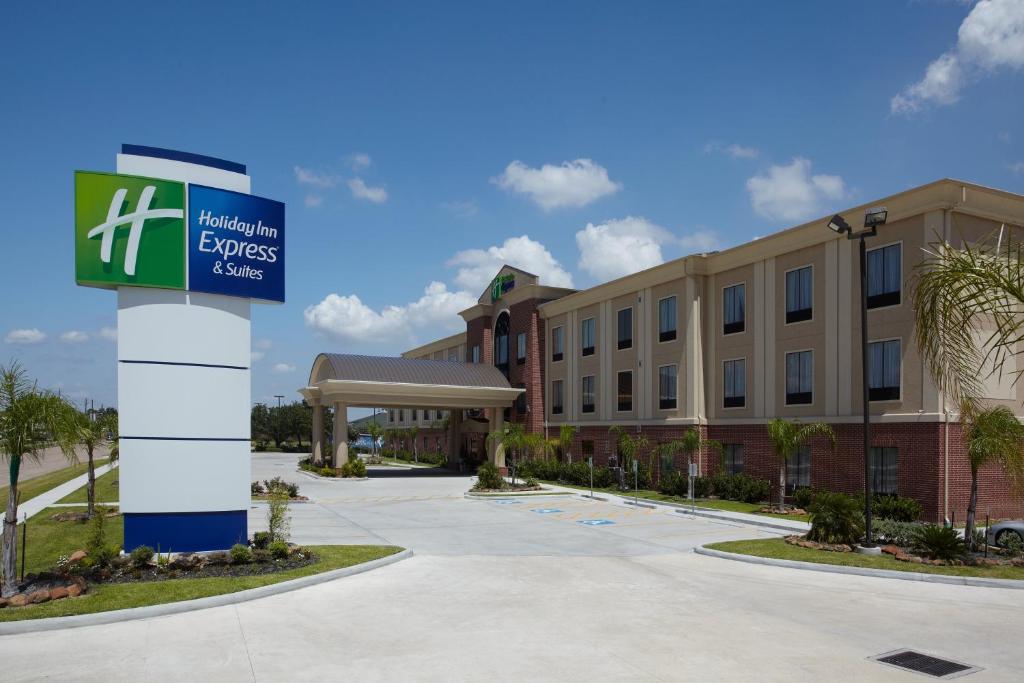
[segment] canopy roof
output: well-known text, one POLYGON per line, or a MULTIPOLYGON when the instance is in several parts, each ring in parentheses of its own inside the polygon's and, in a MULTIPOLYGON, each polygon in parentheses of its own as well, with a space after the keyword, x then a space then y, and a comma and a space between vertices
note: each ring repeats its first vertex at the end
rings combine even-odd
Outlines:
POLYGON ((351 406, 413 408, 482 408, 510 406, 524 389, 512 388, 503 374, 495 367, 485 364, 471 364, 454 361, 415 359, 392 357, 321 353, 313 362, 308 385, 298 391, 309 400, 320 400, 325 403, 339 402, 351 406))

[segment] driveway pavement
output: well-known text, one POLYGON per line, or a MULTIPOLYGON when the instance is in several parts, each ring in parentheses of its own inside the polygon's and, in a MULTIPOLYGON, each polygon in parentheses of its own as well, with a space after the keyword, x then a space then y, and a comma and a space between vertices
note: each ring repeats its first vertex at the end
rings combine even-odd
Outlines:
MULTIPOLYGON (((128 623, 0 638, 4 680, 68 679, 77 680, 384 680, 565 680, 920 681, 921 677, 868 660, 872 656, 906 646, 985 668, 966 680, 1019 682, 1024 676, 1017 639, 1024 630, 1024 591, 951 586, 799 571, 694 556, 688 549, 713 540, 765 536, 765 530, 565 496, 504 502, 465 499, 468 478, 392 470, 363 482, 319 481, 294 471, 295 456, 254 456, 254 479, 280 475, 297 482, 315 502, 293 506, 293 537, 299 542, 390 542, 414 549, 414 558, 376 571, 248 603, 128 623)), ((264 506, 255 505, 250 517, 254 528, 263 525, 264 506)))

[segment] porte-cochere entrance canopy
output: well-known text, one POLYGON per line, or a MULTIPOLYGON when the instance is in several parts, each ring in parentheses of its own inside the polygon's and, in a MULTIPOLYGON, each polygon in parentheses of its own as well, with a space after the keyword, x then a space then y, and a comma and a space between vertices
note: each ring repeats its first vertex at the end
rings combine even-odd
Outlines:
MULTIPOLYGON (((334 406, 334 436, 347 434, 347 407, 444 409, 451 411, 449 422, 452 448, 457 451, 462 409, 490 409, 490 431, 500 431, 503 426, 503 409, 511 406, 523 389, 511 387, 500 370, 492 365, 450 361, 323 353, 314 360, 307 386, 299 390, 313 408, 313 458, 322 462, 323 434, 320 406, 334 406)), ((344 439, 335 438, 333 462, 336 468, 348 460, 347 444, 344 439)), ((494 447, 489 455, 500 467, 504 465, 500 448, 494 447)), ((450 461, 457 461, 459 453, 448 453, 450 461)))

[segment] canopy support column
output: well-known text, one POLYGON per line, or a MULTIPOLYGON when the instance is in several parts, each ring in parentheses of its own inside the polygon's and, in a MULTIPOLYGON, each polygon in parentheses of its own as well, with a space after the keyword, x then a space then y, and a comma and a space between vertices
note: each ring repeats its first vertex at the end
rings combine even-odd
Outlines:
MULTIPOLYGON (((505 460, 504 445, 501 439, 495 439, 491 438, 488 443, 488 460, 495 465, 503 472, 505 471, 505 460)), ((504 410, 501 408, 491 408, 489 421, 490 425, 490 433, 499 433, 503 432, 504 426, 504 410)))
POLYGON ((461 460, 461 431, 462 415, 463 411, 460 409, 454 409, 449 411, 448 429, 448 448, 447 459, 448 465, 454 469, 459 467, 461 460))
POLYGON ((311 462, 321 467, 323 463, 323 442, 324 438, 323 411, 320 399, 311 399, 309 402, 312 408, 311 462))
POLYGON ((334 407, 333 436, 334 441, 333 456, 333 460, 332 464, 335 469, 340 469, 348 460, 348 433, 347 404, 335 402, 334 407))

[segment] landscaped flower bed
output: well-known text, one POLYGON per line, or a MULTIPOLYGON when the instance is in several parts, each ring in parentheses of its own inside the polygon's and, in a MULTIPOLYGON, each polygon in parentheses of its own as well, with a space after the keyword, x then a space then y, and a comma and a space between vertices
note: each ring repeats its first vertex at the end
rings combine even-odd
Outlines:
MULTIPOLYGON (((881 547, 881 552, 899 561, 917 564, 927 564, 935 566, 946 566, 1013 567, 1024 568, 1024 557, 1013 555, 1002 549, 992 549, 987 556, 982 552, 965 552, 955 557, 929 557, 927 552, 907 546, 889 544, 881 547)), ((785 536, 786 543, 809 549, 844 553, 853 552, 854 547, 846 544, 833 544, 816 542, 799 535, 785 536)))

